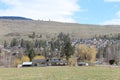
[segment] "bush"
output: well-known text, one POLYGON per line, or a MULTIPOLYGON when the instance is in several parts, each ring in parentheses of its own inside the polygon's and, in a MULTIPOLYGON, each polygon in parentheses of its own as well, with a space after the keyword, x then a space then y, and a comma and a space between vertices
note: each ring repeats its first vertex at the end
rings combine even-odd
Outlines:
POLYGON ((35 60, 44 59, 46 58, 43 56, 35 56, 33 59, 35 60))
POLYGON ((111 59, 113 60, 109 60, 109 64, 112 65, 115 63, 115 60, 111 59))
POLYGON ((16 67, 23 62, 18 58, 17 57, 14 61, 14 66, 16 67))
POLYGON ((23 61, 21 62, 29 62, 30 60, 28 56, 23 56, 21 60, 23 61))
POLYGON ((73 66, 74 64, 74 59, 73 58, 69 58, 68 60, 68 64, 69 66, 73 66))

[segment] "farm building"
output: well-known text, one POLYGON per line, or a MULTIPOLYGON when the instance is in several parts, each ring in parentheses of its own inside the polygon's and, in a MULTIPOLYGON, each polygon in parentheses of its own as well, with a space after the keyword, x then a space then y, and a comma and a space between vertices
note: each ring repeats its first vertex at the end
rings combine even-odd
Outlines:
POLYGON ((33 66, 47 66, 47 60, 45 59, 39 59, 35 60, 32 60, 33 66))
POLYGON ((52 59, 47 62, 51 65, 49 66, 63 66, 67 65, 67 60, 56 59, 52 59))

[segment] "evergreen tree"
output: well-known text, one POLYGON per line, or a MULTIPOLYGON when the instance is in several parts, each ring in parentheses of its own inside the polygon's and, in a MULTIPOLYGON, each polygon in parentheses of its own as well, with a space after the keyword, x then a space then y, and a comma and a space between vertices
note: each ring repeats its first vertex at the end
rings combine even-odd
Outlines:
POLYGON ((34 40, 35 36, 35 32, 33 32, 32 37, 34 40))
POLYGON ((69 42, 65 43, 65 45, 64 50, 67 61, 71 56, 72 54, 73 56, 73 52, 74 54, 73 48, 70 42, 69 42))
POLYGON ((26 41, 26 47, 27 51, 28 51, 33 48, 33 43, 30 41, 26 41))
POLYGON ((32 60, 35 56, 34 48, 33 50, 32 48, 29 52, 28 57, 29 55, 30 61, 32 61, 32 60))
POLYGON ((51 48, 51 50, 54 51, 55 50, 55 46, 53 41, 50 42, 51 48))
POLYGON ((20 42, 21 47, 25 47, 25 43, 24 39, 21 39, 21 44, 20 42))
POLYGON ((19 45, 18 44, 18 43, 17 39, 13 38, 13 39, 10 44, 11 47, 19 45))
POLYGON ((37 39, 34 44, 34 47, 37 48, 39 47, 39 43, 37 39))
POLYGON ((6 48, 8 44, 6 43, 8 42, 4 41, 4 48, 6 48))

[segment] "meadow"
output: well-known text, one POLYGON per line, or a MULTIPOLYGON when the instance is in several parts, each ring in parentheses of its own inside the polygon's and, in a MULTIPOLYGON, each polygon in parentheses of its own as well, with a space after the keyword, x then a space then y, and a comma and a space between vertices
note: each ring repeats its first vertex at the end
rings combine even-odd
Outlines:
POLYGON ((113 67, 31 67, 29 68, 1 68, 0 71, 0 80, 120 80, 120 67, 115 67, 117 68, 113 67))

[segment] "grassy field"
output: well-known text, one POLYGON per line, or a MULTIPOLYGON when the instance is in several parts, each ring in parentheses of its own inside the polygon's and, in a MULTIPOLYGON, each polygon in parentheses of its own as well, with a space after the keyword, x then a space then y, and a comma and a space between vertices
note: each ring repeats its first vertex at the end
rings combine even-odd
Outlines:
POLYGON ((108 67, 36 67, 34 68, 1 68, 0 71, 0 80, 120 80, 120 68, 108 67))

